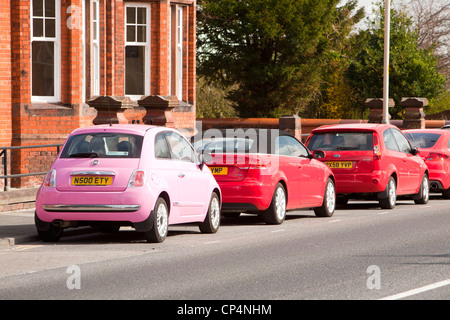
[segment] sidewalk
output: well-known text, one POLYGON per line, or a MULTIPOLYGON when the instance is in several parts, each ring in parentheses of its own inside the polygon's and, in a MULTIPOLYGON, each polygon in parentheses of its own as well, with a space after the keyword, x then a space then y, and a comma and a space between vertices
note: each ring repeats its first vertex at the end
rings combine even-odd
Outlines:
POLYGON ((0 212, 0 247, 5 246, 12 246, 16 245, 30 242, 39 241, 34 223, 34 208, 26 209, 11 211, 0 212))

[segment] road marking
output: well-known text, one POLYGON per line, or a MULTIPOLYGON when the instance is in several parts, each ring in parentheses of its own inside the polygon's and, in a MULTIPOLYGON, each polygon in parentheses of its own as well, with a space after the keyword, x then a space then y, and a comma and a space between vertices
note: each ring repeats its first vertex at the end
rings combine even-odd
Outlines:
POLYGON ((388 212, 383 212, 377 213, 380 215, 388 214, 392 212, 393 211, 386 211, 388 212))
POLYGON ((448 285, 450 285, 450 279, 448 279, 443 281, 432 284, 415 289, 411 290, 401 293, 382 298, 378 300, 395 300, 400 299, 414 295, 428 291, 448 285))
POLYGON ((21 245, 19 246, 15 246, 17 247, 12 250, 16 251, 22 251, 31 249, 36 248, 43 247, 43 245, 21 245))
POLYGON ((285 231, 287 229, 279 229, 277 230, 270 231, 273 233, 285 231))
POLYGON ((343 221, 340 219, 337 219, 329 221, 329 223, 338 222, 343 221))
POLYGON ((204 242, 204 244, 212 244, 222 242, 218 240, 216 241, 204 242))

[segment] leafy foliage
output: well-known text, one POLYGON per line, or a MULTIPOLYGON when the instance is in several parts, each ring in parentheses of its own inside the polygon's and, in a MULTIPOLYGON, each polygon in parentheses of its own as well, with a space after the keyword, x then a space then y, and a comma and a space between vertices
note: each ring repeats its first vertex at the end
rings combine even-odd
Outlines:
POLYGON ((230 91, 228 97, 233 103, 240 116, 272 116, 277 117, 287 113, 295 113, 304 109, 320 91, 321 75, 321 67, 325 63, 324 54, 329 44, 326 34, 331 33, 332 21, 336 6, 339 0, 325 0, 319 1, 301 0, 202 0, 199 2, 198 25, 198 55, 199 63, 197 72, 209 80, 218 82, 225 86, 236 85, 235 89, 230 91))
MULTIPOLYGON (((286 114, 299 114, 304 117, 357 118, 368 116, 363 103, 368 98, 381 98, 383 94, 384 1, 379 1, 376 14, 366 29, 355 30, 355 24, 364 17, 364 9, 356 10, 358 0, 198 0, 198 31, 197 72, 199 76, 198 96, 199 115, 221 117, 229 115, 237 115, 243 117, 279 117, 286 114)), ((445 77, 439 73, 433 47, 422 48, 417 33, 407 15, 391 8, 391 30, 389 95, 397 103, 390 111, 393 118, 402 118, 401 97, 426 97, 430 102, 438 99, 445 91, 445 77)), ((430 103, 430 109, 443 108, 441 103, 430 103)))
MULTIPOLYGON (((437 65, 437 58, 433 53, 432 49, 423 49, 418 47, 418 35, 411 27, 412 21, 403 13, 391 9, 389 81, 389 96, 394 99, 395 105, 390 112, 392 118, 402 118, 402 110, 400 103, 402 97, 425 97, 431 99, 443 93, 445 89, 445 77, 438 72, 437 65)), ((357 105, 362 106, 365 98, 377 98, 383 96, 383 63, 384 41, 384 29, 377 27, 377 20, 373 20, 373 26, 366 30, 362 30, 354 38, 354 47, 361 48, 348 68, 347 77, 350 84, 361 98, 357 105)), ((384 26, 384 6, 380 3, 377 19, 380 25, 384 26)))

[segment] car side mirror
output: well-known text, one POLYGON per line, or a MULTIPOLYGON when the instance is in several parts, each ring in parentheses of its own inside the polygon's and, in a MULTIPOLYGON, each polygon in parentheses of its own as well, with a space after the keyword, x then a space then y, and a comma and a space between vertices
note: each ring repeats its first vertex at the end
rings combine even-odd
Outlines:
POLYGON ((414 155, 418 155, 420 152, 419 148, 415 146, 414 148, 413 146, 411 153, 414 155))
POLYGON ((212 160, 212 156, 210 154, 206 153, 202 153, 200 154, 199 155, 199 167, 202 171, 204 165, 212 160))
POLYGON ((320 159, 325 158, 325 152, 321 150, 314 150, 312 153, 313 158, 316 159, 320 159))

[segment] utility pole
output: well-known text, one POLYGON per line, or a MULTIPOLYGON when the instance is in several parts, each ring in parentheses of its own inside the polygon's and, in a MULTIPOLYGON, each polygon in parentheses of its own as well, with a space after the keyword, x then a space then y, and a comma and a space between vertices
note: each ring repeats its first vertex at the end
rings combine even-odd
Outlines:
POLYGON ((389 61, 390 39, 390 0, 385 0, 385 9, 384 32, 384 65, 383 88, 383 112, 382 123, 387 124, 389 123, 389 114, 388 110, 389 106, 389 61))

